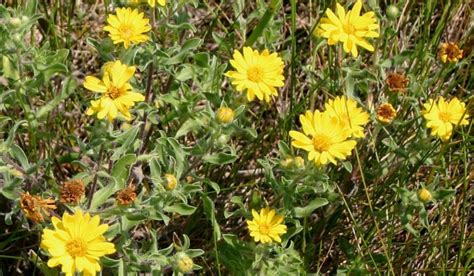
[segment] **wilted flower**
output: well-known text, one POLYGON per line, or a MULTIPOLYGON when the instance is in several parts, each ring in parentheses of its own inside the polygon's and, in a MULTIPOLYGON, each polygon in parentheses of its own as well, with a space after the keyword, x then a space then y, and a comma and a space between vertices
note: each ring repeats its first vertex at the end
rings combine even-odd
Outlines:
POLYGON ((85 189, 84 184, 81 179, 75 179, 64 183, 61 187, 60 192, 60 202, 64 203, 73 204, 78 204, 84 196, 85 194, 85 189))
POLYGON ((449 140, 452 134, 452 129, 458 125, 469 125, 468 119, 470 115, 466 113, 466 109, 465 104, 461 102, 456 98, 454 98, 449 101, 445 101, 444 97, 440 97, 436 103, 432 98, 422 106, 424 106, 423 115, 427 121, 427 127, 431 129, 431 134, 439 137, 444 141, 449 140))
POLYGON ((134 75, 136 68, 133 66, 128 66, 118 61, 111 63, 107 63, 104 67, 104 74, 101 80, 93 76, 86 76, 85 80, 83 84, 86 89, 102 94, 100 99, 91 101, 91 106, 86 112, 87 115, 92 115, 97 113, 97 118, 102 119, 106 117, 111 121, 117 117, 118 113, 122 114, 127 121, 132 119, 129 109, 134 106, 135 102, 144 101, 145 97, 141 94, 133 91, 132 87, 128 82, 134 75))
POLYGON ((385 103, 381 105, 380 105, 378 109, 377 110, 377 119, 382 122, 386 123, 390 123, 396 117, 397 113, 393 106, 389 103, 385 103))
POLYGON ((107 19, 108 25, 104 27, 104 30, 107 31, 114 44, 123 43, 126 49, 132 44, 144 42, 150 39, 150 37, 144 33, 146 33, 152 29, 149 23, 149 19, 144 18, 144 14, 135 9, 127 8, 116 8, 116 14, 109 15, 107 19))
POLYGON ((404 74, 403 74, 395 72, 388 74, 388 75, 385 81, 388 87, 391 92, 400 93, 404 93, 406 90, 409 80, 404 74))
POLYGON ((45 199, 37 195, 31 195, 27 192, 20 195, 20 206, 25 216, 34 222, 38 223, 44 221, 44 216, 49 217, 51 210, 56 209, 55 201, 49 198, 45 199))
POLYGON ((165 174, 166 183, 165 184, 165 188, 168 190, 172 190, 176 188, 178 182, 175 176, 171 174, 165 174))
POLYGON ((246 90, 247 94, 247 98, 250 102, 255 99, 255 95, 260 100, 270 101, 271 96, 277 97, 278 93, 276 87, 282 87, 284 84, 284 78, 283 74, 284 64, 281 58, 275 53, 270 54, 270 52, 266 49, 261 53, 248 47, 244 47, 243 52, 243 56, 238 50, 234 50, 233 57, 230 61, 231 65, 237 71, 229 71, 224 75, 232 79, 232 84, 236 87, 237 91, 242 92, 246 90))
POLYGON ((431 200, 432 198, 432 196, 429 190, 425 188, 421 188, 417 193, 419 199, 424 203, 425 203, 431 200))
POLYGON ((108 224, 100 224, 100 219, 97 215, 91 218, 87 212, 84 216, 81 210, 76 210, 74 214, 70 215, 65 212, 61 220, 55 217, 51 218, 55 230, 48 229, 44 229, 41 239, 41 247, 48 252, 51 257, 46 264, 50 267, 55 267, 61 265, 61 271, 68 276, 74 275, 78 272, 84 272, 84 275, 94 275, 101 270, 99 258, 105 255, 114 253, 116 251, 113 243, 107 242, 103 235, 108 229, 108 224))
POLYGON ((117 192, 116 197, 117 204, 120 205, 124 206, 132 204, 135 200, 137 196, 135 192, 135 188, 134 186, 130 186, 120 190, 117 192))
POLYGON ((233 121, 235 115, 233 110, 231 108, 223 106, 224 107, 221 107, 217 110, 216 115, 217 119, 220 123, 227 124, 233 121))
POLYGON ((255 242, 268 243, 273 242, 271 241, 281 242, 280 236, 286 233, 287 229, 286 225, 282 224, 284 218, 281 216, 276 214, 275 210, 268 208, 260 209, 260 213, 252 209, 253 220, 247 220, 247 224, 250 232, 250 236, 254 238, 255 242))
POLYGON ((443 63, 449 62, 453 62, 454 63, 459 61, 463 56, 463 50, 459 48, 459 47, 456 43, 452 42, 448 42, 446 43, 442 43, 440 48, 439 55, 440 58, 443 63))
POLYGON ((338 3, 336 7, 336 14, 330 9, 326 10, 326 17, 321 19, 321 22, 316 30, 316 34, 328 39, 328 44, 333 45, 339 42, 343 43, 343 48, 346 53, 351 53, 353 57, 358 57, 358 51, 357 46, 360 46, 372 52, 375 48, 364 38, 374 38, 379 37, 379 26, 374 12, 368 12, 360 16, 360 14, 362 7, 362 1, 358 0, 355 4, 352 9, 346 12, 344 8, 338 3))

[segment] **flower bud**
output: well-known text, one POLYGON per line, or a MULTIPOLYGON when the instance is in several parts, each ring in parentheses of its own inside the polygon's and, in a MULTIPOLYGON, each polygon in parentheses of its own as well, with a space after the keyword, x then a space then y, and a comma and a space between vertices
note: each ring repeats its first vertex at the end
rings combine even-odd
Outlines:
POLYGON ((432 198, 432 196, 428 189, 424 188, 421 188, 418 192, 418 196, 419 200, 425 203, 431 200, 432 198))
POLYGON ((293 163, 294 163, 296 167, 300 168, 304 167, 304 160, 301 156, 297 156, 293 159, 293 163))
POLYGON ((171 191, 172 190, 176 188, 177 184, 177 180, 175 176, 171 174, 165 174, 166 183, 165 186, 166 189, 171 191))
POLYGON ((400 13, 399 14, 399 10, 395 5, 391 5, 387 7, 386 12, 387 17, 389 20, 393 20, 393 21, 397 19, 400 13))
POLYGON ((10 18, 9 23, 14 27, 19 27, 21 24, 22 23, 20 18, 15 17, 11 17, 13 18, 10 18))
POLYGON ((216 115, 217 119, 220 123, 227 124, 233 121, 234 117, 234 112, 231 108, 227 107, 220 107, 217 111, 216 115))
POLYGON ((194 264, 192 259, 183 252, 179 252, 181 253, 176 254, 176 262, 179 272, 184 273, 188 273, 192 271, 193 270, 193 266, 194 264))

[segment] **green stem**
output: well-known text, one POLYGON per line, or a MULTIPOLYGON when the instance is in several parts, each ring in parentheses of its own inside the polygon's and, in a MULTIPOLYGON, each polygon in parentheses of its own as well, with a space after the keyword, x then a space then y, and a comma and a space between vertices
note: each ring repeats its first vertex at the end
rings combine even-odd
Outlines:
POLYGON ((263 31, 266 27, 272 18, 280 2, 280 0, 272 0, 257 26, 255 28, 245 43, 246 46, 252 46, 258 38, 262 35, 263 31))

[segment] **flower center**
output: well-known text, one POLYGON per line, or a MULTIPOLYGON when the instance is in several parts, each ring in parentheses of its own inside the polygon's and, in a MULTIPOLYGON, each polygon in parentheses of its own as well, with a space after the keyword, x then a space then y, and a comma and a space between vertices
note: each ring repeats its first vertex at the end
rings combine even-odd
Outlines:
POLYGON ((319 134, 312 138, 313 146, 315 150, 315 151, 322 152, 327 151, 331 145, 331 143, 330 138, 325 135, 319 134))
POLYGON ((344 32, 348 34, 352 34, 352 35, 354 34, 356 30, 352 24, 348 22, 344 24, 343 29, 344 27, 344 32))
POLYGON ((446 49, 446 53, 448 57, 453 59, 454 58, 458 58, 456 57, 460 54, 459 53, 458 47, 457 47, 454 45, 448 45, 448 47, 446 49))
POLYGON ((260 225, 259 228, 259 232, 264 235, 268 235, 270 231, 270 227, 268 225, 264 224, 262 225, 260 225))
POLYGON ((121 94, 120 89, 117 88, 113 86, 111 86, 107 91, 105 94, 112 99, 114 99, 118 98, 121 94))
POLYGON ((442 121, 446 122, 450 122, 451 117, 449 113, 447 112, 439 112, 439 117, 442 121))
POLYGON ((253 82, 258 82, 262 81, 263 77, 263 71, 261 67, 254 66, 254 67, 249 68, 247 71, 247 75, 248 79, 252 81, 253 82))
POLYGON ((66 244, 66 251, 73 257, 81 257, 87 254, 87 245, 85 241, 79 238, 77 238, 70 241, 66 244))
POLYGON ((379 109, 377 113, 380 117, 387 119, 391 118, 395 116, 395 112, 391 106, 386 105, 382 105, 379 109))
POLYGON ((130 39, 132 35, 132 26, 130 25, 121 25, 119 28, 120 33, 122 37, 126 39, 130 39))

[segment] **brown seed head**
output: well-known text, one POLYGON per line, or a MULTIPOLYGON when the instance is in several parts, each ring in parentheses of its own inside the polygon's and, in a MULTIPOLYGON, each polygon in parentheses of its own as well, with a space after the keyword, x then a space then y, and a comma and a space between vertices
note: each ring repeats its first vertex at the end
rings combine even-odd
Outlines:
POLYGON ((131 186, 132 187, 127 187, 117 192, 116 197, 116 201, 118 205, 124 206, 132 204, 135 200, 137 195, 136 195, 135 191, 135 187, 131 186))
POLYGON ((403 74, 402 74, 394 72, 388 75, 385 81, 388 87, 391 92, 400 93, 404 93, 409 82, 409 79, 403 74))
POLYGON ((52 198, 45 199, 36 195, 32 196, 27 192, 20 195, 20 206, 25 216, 34 222, 38 223, 44 221, 45 217, 49 218, 51 210, 56 209, 55 202, 52 198))
POLYGON ((463 50, 461 50, 457 44, 453 42, 448 42, 446 43, 442 43, 439 53, 439 57, 443 63, 450 62, 458 62, 463 56, 463 50))
POLYGON ((64 203, 73 204, 78 204, 84 196, 85 194, 85 188, 83 182, 79 179, 75 179, 64 183, 60 191, 60 202, 64 203))
POLYGON ((377 119, 385 123, 389 123, 396 117, 397 113, 393 106, 389 103, 385 103, 381 105, 380 105, 377 111, 377 119))

